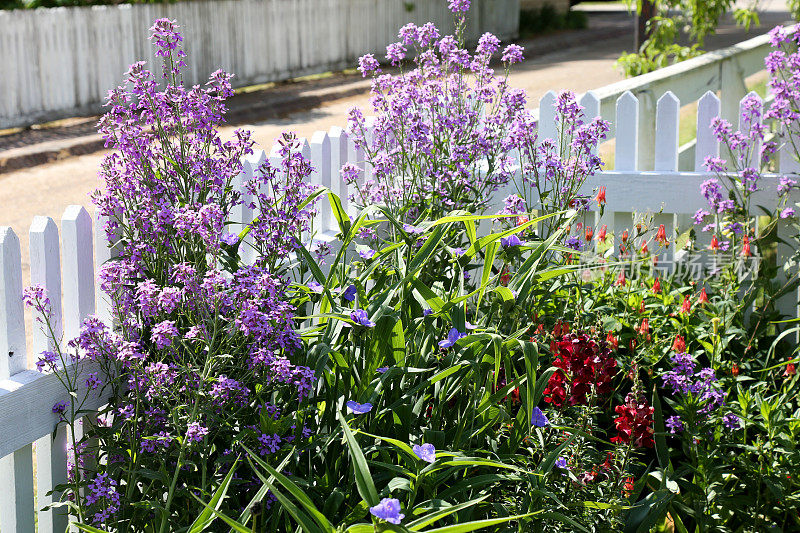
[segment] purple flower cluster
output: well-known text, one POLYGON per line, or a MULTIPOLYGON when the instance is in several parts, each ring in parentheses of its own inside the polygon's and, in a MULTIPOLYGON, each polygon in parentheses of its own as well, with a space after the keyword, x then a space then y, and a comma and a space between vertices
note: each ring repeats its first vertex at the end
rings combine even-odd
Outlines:
POLYGON ((85 503, 91 506, 97 505, 99 510, 93 515, 93 523, 98 524, 105 524, 119 510, 121 497, 120 493, 116 490, 117 482, 109 477, 106 473, 99 473, 89 482, 85 503))
MULTIPOLYGON (((397 41, 386 48, 386 60, 394 65, 409 61, 414 67, 396 76, 380 73, 377 60, 370 54, 359 59, 359 70, 365 75, 374 75, 371 104, 375 115, 375 122, 369 125, 360 109, 350 110, 348 129, 357 146, 364 150, 369 172, 360 169, 352 162, 342 168, 342 178, 357 189, 351 200, 363 206, 383 202, 405 221, 412 222, 424 211, 434 218, 455 209, 481 210, 486 207, 489 193, 506 183, 512 174, 511 143, 508 136, 509 125, 525 108, 524 92, 509 89, 505 77, 496 76, 490 65, 491 57, 500 51, 500 40, 489 32, 481 36, 473 55, 463 45, 464 14, 469 8, 469 0, 451 0, 450 6, 456 15, 456 34, 442 36, 432 22, 422 25, 408 24, 400 30, 397 41)), ((502 51, 502 60, 507 65, 522 61, 522 49, 517 45, 510 45, 502 51)))

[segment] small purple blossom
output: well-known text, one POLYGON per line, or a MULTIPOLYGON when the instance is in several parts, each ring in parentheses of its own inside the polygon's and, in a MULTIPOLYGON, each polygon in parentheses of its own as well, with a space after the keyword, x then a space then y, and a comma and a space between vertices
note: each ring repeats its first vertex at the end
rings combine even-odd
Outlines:
POLYGON ((321 293, 323 290, 323 286, 319 283, 315 281, 311 281, 307 283, 307 286, 309 290, 315 293, 321 293))
POLYGON ((374 73, 380 73, 381 71, 379 63, 373 54, 367 54, 360 57, 358 61, 359 64, 358 69, 362 74, 362 77, 365 77, 374 73))
POLYGON ((458 340, 466 336, 466 334, 459 332, 458 328, 452 327, 449 332, 446 339, 439 341, 438 345, 441 348, 449 348, 456 344, 458 340))
POLYGON ((345 290, 343 294, 343 298, 347 301, 351 302, 355 300, 358 291, 355 285, 351 284, 345 290))
POLYGON ((422 445, 416 445, 412 446, 412 450, 415 455, 420 459, 432 464, 436 461, 436 451, 434 445, 429 443, 426 443, 422 445))
POLYGON ((362 404, 351 400, 346 403, 347 408, 355 414, 365 414, 371 411, 373 407, 372 403, 367 402, 362 404))
POLYGON ((451 12, 458 14, 459 13, 463 13, 467 12, 470 8, 471 0, 449 0, 448 4, 448 8, 449 8, 451 12))
POLYGON ((549 419, 538 406, 533 408, 531 418, 531 425, 535 427, 546 427, 550 425, 549 419))
POLYGON ((420 234, 424 232, 424 230, 413 225, 407 223, 403 225, 403 230, 412 235, 416 234, 420 234))
POLYGON ((726 413, 723 418, 723 423, 726 428, 735 430, 741 428, 741 421, 740 417, 733 413, 726 413))
POLYGON ((393 524, 400 524, 405 515, 401 513, 401 506, 398 499, 390 498, 383 498, 378 505, 369 508, 371 514, 377 518, 393 524))
POLYGON ((684 431, 685 427, 679 416, 675 415, 676 416, 671 416, 666 419, 665 425, 669 430, 672 435, 678 432, 684 431))
POLYGON ((373 258, 375 256, 376 252, 374 249, 368 248, 364 250, 360 250, 358 253, 361 258, 365 260, 369 260, 373 258))
POLYGON ((52 412, 55 414, 63 414, 66 410, 67 406, 67 402, 63 401, 60 401, 55 404, 52 408, 52 412))
POLYGON ((503 237, 500 239, 502 247, 507 248, 517 246, 521 246, 523 243, 517 235, 518 234, 512 234, 507 237, 503 237))
POLYGON ((353 321, 358 325, 367 328, 371 328, 375 326, 375 322, 371 321, 366 311, 362 309, 356 309, 351 312, 350 316, 353 321))
POLYGON ((562 469, 566 469, 568 468, 567 464, 567 460, 564 456, 560 456, 554 463, 557 468, 562 469))
POLYGON ((511 64, 516 63, 523 61, 523 48, 520 46, 515 44, 511 44, 504 49, 503 54, 501 60, 505 63, 511 64))
POLYGON ((187 430, 186 437, 188 442, 201 442, 205 436, 209 433, 209 429, 203 426, 198 422, 194 422, 189 425, 187 430))

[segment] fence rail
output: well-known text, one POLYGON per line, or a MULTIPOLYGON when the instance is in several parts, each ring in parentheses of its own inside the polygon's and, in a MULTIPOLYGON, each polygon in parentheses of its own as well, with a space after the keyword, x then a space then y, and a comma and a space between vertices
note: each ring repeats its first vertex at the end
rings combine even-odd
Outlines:
MULTIPOLYGON (((386 45, 397 39, 397 29, 407 22, 423 23, 432 20, 440 29, 452 28, 452 16, 445 2, 438 0, 413 0, 409 2, 381 0, 197 0, 172 3, 54 8, 0 12, 0 129, 98 112, 109 88, 117 86, 130 64, 139 59, 147 59, 153 70, 161 67, 146 36, 154 20, 163 17, 177 20, 181 27, 188 55, 185 76, 187 85, 203 84, 212 72, 220 68, 237 74, 232 81, 238 87, 352 67, 358 57, 366 53, 382 51, 386 45)), ((506 41, 517 36, 519 20, 519 0, 477 0, 468 14, 467 37, 474 42, 482 31, 491 31, 506 41)))
MULTIPOLYGON (((588 116, 602 115, 613 120, 616 138, 616 170, 598 173, 585 183, 584 193, 603 185, 607 191, 607 204, 603 217, 597 219, 616 234, 632 226, 632 213, 653 212, 655 224, 664 224, 671 233, 687 216, 706 205, 698 188, 710 175, 702 170, 704 156, 718 156, 720 147, 710 130, 709 119, 721 112, 724 100, 709 91, 699 95, 695 157, 692 171, 680 170, 678 136, 681 100, 678 94, 667 91, 653 104, 649 94, 637 97, 633 91, 606 88, 588 93, 580 100, 588 116), (642 133, 642 115, 653 116, 652 165, 642 166, 642 154, 650 141, 642 133)), ((5 532, 33 532, 35 511, 48 503, 47 492, 66 478, 66 437, 63 430, 51 435, 58 417, 50 410, 56 402, 69 399, 54 376, 28 369, 25 336, 25 325, 21 297, 22 289, 19 239, 9 227, 0 229, 0 531, 5 532), (38 466, 35 480, 32 467, 34 453, 38 466), (39 497, 34 507, 34 486, 39 497)), ((31 282, 45 286, 51 296, 56 326, 68 340, 76 335, 82 318, 96 312, 108 322, 110 311, 95 282, 96 267, 109 258, 109 251, 98 228, 84 208, 72 205, 64 214, 60 239, 53 219, 37 217, 30 228, 31 282)), ((340 179, 339 170, 346 161, 363 162, 363 157, 343 129, 336 127, 301 141, 301 150, 315 168, 310 181, 330 188, 341 196, 346 210, 355 215, 356 208, 346 198, 354 190, 340 179)), ((555 137, 554 93, 550 92, 540 101, 540 138, 555 137)), ((278 158, 276 149, 269 153, 258 151, 246 159, 237 186, 253 174, 263 161, 278 158)), ((65 519, 51 511, 38 511, 38 531, 48 533, 64 530, 65 519)), ((320 238, 331 240, 336 231, 335 220, 324 201, 316 222, 320 238)), ((774 208, 777 174, 765 177, 754 203, 774 208)), ((798 172, 800 164, 783 151, 778 156, 779 173, 798 172)), ((495 209, 516 188, 514 182, 492 196, 495 209)), ((34 331, 34 351, 48 347, 48 340, 38 327, 34 331)), ((247 222, 253 214, 242 206, 231 218, 247 222)), ((795 312, 798 299, 791 297, 786 300, 785 311, 795 312)), ((106 398, 92 398, 92 407, 99 407, 106 398)))

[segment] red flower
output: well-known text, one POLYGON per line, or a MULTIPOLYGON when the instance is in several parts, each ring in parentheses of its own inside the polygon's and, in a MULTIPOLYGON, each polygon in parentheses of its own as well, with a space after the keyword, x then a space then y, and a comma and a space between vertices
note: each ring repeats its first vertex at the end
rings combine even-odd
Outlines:
POLYGON ((686 295, 681 307, 680 312, 680 313, 685 314, 691 313, 691 309, 692 305, 690 299, 688 295, 686 295))
POLYGON ((653 413, 654 409, 648 405, 647 401, 643 398, 637 400, 630 392, 625 399, 625 404, 615 407, 615 411, 619 416, 614 421, 618 435, 610 439, 612 443, 623 444, 632 444, 638 447, 653 447, 653 413))
POLYGON ((592 240, 593 236, 593 230, 591 227, 587 226, 585 229, 585 240, 588 242, 592 240))
POLYGON ((630 496, 634 489, 634 477, 627 477, 623 486, 622 492, 622 496, 626 498, 630 496))
POLYGON ((510 280, 510 277, 508 265, 505 265, 502 270, 500 278, 500 282, 502 286, 507 286, 510 280))
POLYGON ((644 336, 646 336, 649 332, 649 319, 647 318, 643 318, 641 323, 638 329, 638 333, 644 336))
POLYGON ((626 243, 629 237, 628 230, 624 230, 621 236, 621 239, 623 243, 626 243))
POLYGON ((649 249, 647 245, 647 242, 643 242, 641 248, 640 252, 642 255, 646 255, 649 253, 649 249))
POLYGON ((596 200, 599 206, 601 206, 605 205, 606 201, 606 186, 605 188, 604 186, 599 188, 596 198, 596 200))
POLYGON ((751 248, 750 244, 749 237, 745 235, 743 238, 743 246, 741 255, 744 257, 749 257, 752 255, 751 252, 751 248))
POLYGON ((615 283, 615 285, 624 287, 626 284, 626 279, 624 270, 622 271, 620 271, 620 272, 617 279, 615 283))
POLYGON ((702 289, 698 297, 698 303, 702 304, 708 302, 709 300, 705 288, 702 288, 702 289))
POLYGON ((720 247, 718 239, 716 235, 714 235, 711 240, 710 249, 715 252, 720 249, 720 247))
POLYGON ((655 238, 656 242, 658 242, 662 245, 667 247, 669 243, 668 243, 665 230, 665 226, 661 223, 658 230, 655 238))
POLYGON ((653 289, 652 289, 654 294, 659 294, 661 291, 661 286, 659 278, 656 278, 653 285, 653 289))
POLYGON ((570 405, 588 405, 588 395, 593 389, 598 396, 611 392, 611 382, 616 364, 607 345, 601 341, 596 342, 583 332, 570 333, 566 334, 552 345, 554 356, 553 366, 559 369, 551 375, 544 393, 545 401, 560 407, 567 399, 570 405))
POLYGON ((685 352, 686 348, 686 344, 684 339, 680 334, 676 335, 676 336, 672 345, 672 350, 677 353, 681 353, 685 352))
POLYGON ((794 363, 789 363, 787 365, 783 375, 788 377, 793 376, 796 374, 796 367, 794 363))
POLYGON ((600 229, 598 233, 598 240, 604 243, 606 242, 607 236, 607 225, 603 225, 600 229))
POLYGON ((516 220, 517 220, 517 226, 520 226, 530 221, 529 220, 527 217, 523 216, 518 216, 516 220))
POLYGON ((619 349, 618 348, 618 339, 614 336, 612 332, 609 331, 606 338, 606 342, 615 350, 619 349))
POLYGON ((740 370, 737 364, 735 363, 733 363, 731 367, 731 375, 734 376, 734 377, 739 375, 740 371, 740 370))

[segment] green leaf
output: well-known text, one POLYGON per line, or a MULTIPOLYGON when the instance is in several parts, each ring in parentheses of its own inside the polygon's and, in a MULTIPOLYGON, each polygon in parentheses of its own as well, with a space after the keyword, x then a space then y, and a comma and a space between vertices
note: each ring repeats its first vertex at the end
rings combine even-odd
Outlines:
POLYGON ((344 210, 339 196, 329 190, 328 197, 331 208, 339 226, 340 232, 343 236, 348 235, 351 225, 351 221, 345 210, 344 210))
POLYGON ((92 526, 80 523, 74 523, 73 525, 84 531, 88 533, 108 533, 104 530, 102 530, 92 526))
POLYGON ((204 531, 214 520, 213 510, 218 510, 224 499, 228 488, 231 482, 235 470, 238 464, 239 459, 237 458, 220 485, 214 493, 211 499, 205 508, 189 527, 189 533, 198 533, 204 531))
POLYGON ((653 386, 652 402, 654 413, 654 438, 656 455, 660 467, 663 469, 667 468, 669 461, 669 450, 666 442, 665 431, 662 409, 660 400, 656 385, 653 386))
POLYGON ((483 501, 491 495, 488 494, 475 499, 455 505, 449 506, 427 514, 407 524, 406 527, 412 531, 418 531, 422 528, 463 509, 474 505, 483 501))
POLYGON ((338 415, 340 423, 343 429, 354 465, 355 474, 357 487, 360 494, 369 506, 373 507, 379 504, 378 494, 368 467, 366 459, 342 413, 340 411, 338 415))
POLYGON ((429 530, 425 533, 463 533, 475 531, 479 529, 495 525, 525 518, 541 513, 543 511, 535 511, 527 514, 498 518, 474 521, 461 524, 457 524, 429 530))

